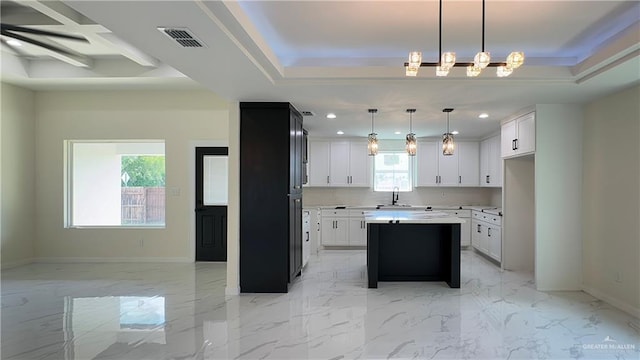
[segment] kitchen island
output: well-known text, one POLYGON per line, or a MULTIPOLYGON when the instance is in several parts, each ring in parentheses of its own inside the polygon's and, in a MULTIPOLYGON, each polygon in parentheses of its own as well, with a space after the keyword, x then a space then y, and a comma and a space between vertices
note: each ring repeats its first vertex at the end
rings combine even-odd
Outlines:
POLYGON ((441 212, 433 211, 401 210, 397 211, 378 211, 364 211, 367 230, 367 271, 369 288, 377 288, 379 281, 444 281, 452 288, 460 288, 460 225, 466 221, 441 212))

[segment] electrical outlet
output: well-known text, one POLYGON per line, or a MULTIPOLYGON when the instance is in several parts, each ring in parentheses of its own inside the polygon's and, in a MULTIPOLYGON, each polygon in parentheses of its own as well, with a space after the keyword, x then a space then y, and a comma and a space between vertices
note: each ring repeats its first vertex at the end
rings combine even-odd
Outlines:
POLYGON ((618 283, 622 283, 622 273, 619 271, 618 270, 615 274, 615 281, 618 283))

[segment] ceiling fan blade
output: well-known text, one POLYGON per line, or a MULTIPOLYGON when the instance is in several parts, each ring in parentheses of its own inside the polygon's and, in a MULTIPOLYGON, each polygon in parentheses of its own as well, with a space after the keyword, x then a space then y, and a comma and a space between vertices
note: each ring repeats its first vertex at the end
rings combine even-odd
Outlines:
POLYGON ((2 35, 9 37, 31 44, 59 53, 70 56, 77 56, 78 54, 59 47, 55 46, 33 39, 2 29, 1 32, 2 35))
POLYGON ((0 24, 1 30, 4 31, 20 32, 30 34, 46 36, 61 38, 80 41, 89 42, 85 37, 80 36, 48 31, 35 29, 7 24, 0 24))

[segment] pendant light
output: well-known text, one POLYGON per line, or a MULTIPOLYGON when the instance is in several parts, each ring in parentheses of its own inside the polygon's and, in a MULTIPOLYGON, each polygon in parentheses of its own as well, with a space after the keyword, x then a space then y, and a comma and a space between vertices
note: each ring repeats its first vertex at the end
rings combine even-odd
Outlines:
POLYGON ((415 156, 417 151, 417 143, 415 135, 412 131, 412 114, 415 113, 416 109, 407 109, 406 112, 409 113, 410 117, 410 131, 406 136, 406 150, 409 156, 415 156))
POLYGON ((377 135, 374 131, 374 114, 377 113, 377 109, 368 109, 368 112, 371 113, 371 120, 372 128, 371 132, 368 136, 368 154, 369 156, 373 156, 377 155, 378 151, 378 144, 377 135))
POLYGON ((449 124, 449 114, 455 109, 451 108, 446 108, 442 111, 447 113, 447 128, 446 133, 443 134, 442 144, 443 150, 443 155, 448 156, 454 154, 455 147, 454 138, 452 133, 450 133, 449 124))

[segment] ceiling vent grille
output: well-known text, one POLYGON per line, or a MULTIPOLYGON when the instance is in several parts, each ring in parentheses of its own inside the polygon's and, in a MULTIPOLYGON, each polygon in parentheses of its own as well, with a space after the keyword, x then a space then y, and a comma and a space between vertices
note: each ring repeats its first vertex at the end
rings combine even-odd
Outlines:
POLYGON ((309 111, 303 111, 301 112, 303 116, 314 116, 315 114, 313 112, 309 111))
POLYGON ((158 30, 165 34, 167 36, 174 40, 183 47, 189 48, 200 47, 204 47, 204 44, 198 39, 194 36, 188 28, 172 28, 158 27, 158 30))

